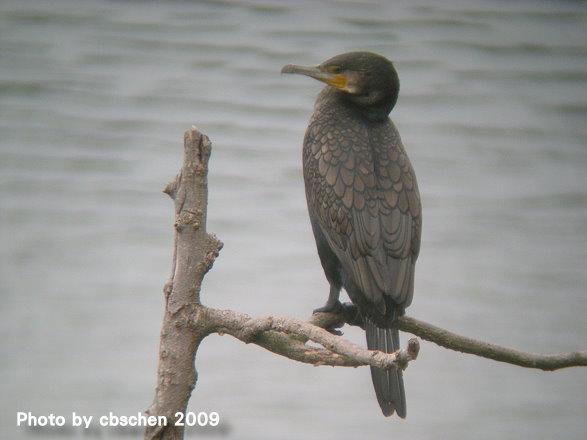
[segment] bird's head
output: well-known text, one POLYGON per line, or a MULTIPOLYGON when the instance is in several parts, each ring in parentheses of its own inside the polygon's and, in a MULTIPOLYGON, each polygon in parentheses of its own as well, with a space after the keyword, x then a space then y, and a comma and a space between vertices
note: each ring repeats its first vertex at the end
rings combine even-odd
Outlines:
POLYGON ((394 106, 397 100, 399 91, 399 79, 396 71, 391 61, 382 56, 368 52, 349 52, 331 58, 319 65, 314 67, 301 66, 289 64, 283 67, 281 73, 302 74, 321 81, 342 92, 344 96, 354 103, 370 112, 383 113, 387 116, 394 106))

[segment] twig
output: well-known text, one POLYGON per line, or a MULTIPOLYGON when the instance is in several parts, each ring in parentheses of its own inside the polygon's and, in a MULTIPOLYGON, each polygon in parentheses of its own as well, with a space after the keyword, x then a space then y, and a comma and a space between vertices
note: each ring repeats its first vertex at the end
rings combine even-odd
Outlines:
POLYGON ((446 348, 453 350, 523 367, 539 369, 546 371, 550 371, 577 366, 587 366, 587 352, 578 351, 565 353, 551 354, 541 354, 525 352, 492 344, 456 334, 449 331, 410 317, 404 316, 399 318, 397 326, 400 330, 408 332, 446 348))

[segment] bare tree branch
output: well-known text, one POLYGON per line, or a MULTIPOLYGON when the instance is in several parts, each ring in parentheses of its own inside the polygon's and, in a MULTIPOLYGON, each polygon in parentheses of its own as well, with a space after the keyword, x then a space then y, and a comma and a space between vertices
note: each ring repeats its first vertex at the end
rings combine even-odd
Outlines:
MULTIPOLYGON (((393 368, 405 369, 410 361, 416 359, 420 345, 416 338, 410 339, 406 348, 390 354, 364 349, 335 334, 335 329, 345 324, 363 326, 362 320, 353 304, 344 304, 339 313, 317 313, 307 321, 280 317, 252 318, 248 315, 230 310, 221 310, 205 307, 199 302, 202 279, 211 268, 223 244, 212 234, 206 232, 208 162, 211 151, 211 144, 206 136, 194 128, 185 133, 183 164, 179 174, 164 190, 175 202, 175 234, 171 276, 164 288, 165 308, 160 340, 158 375, 155 398, 146 413, 155 416, 166 416, 169 422, 167 426, 147 427, 144 439, 183 439, 183 426, 175 426, 176 412, 185 413, 190 396, 197 380, 197 373, 194 364, 199 343, 211 333, 228 334, 246 343, 252 343, 290 359, 309 364, 354 367, 368 365, 384 369, 393 368), (307 345, 308 340, 322 347, 307 345)), ((398 329, 408 332, 446 348, 524 367, 552 370, 574 366, 587 366, 587 352, 579 352, 545 355, 521 352, 465 337, 403 315, 394 324, 398 329)))
MULTIPOLYGON (((423 339, 434 343, 445 348, 523 367, 539 369, 547 371, 579 366, 587 366, 587 352, 580 351, 552 354, 539 354, 519 351, 463 336, 457 334, 408 316, 402 316, 396 320, 395 325, 398 329, 415 335, 423 339)), ((351 304, 344 304, 344 312, 338 313, 321 313, 313 316, 313 324, 328 328, 345 322, 349 324, 362 326, 361 322, 356 319, 361 317, 357 312, 355 306, 351 304)))
POLYGON ((525 352, 503 347, 456 334, 449 331, 410 317, 404 316, 398 319, 397 327, 401 330, 411 333, 436 344, 449 349, 519 366, 549 371, 576 366, 587 366, 587 352, 576 351, 567 353, 549 354, 540 354, 525 352))
POLYGON ((374 366, 382 369, 397 368, 405 369, 409 361, 416 359, 419 351, 419 341, 414 338, 409 341, 406 349, 402 349, 390 354, 378 351, 372 351, 358 346, 311 323, 291 318, 275 317, 271 316, 264 318, 254 319, 247 315, 229 310, 220 310, 205 308, 199 313, 204 313, 211 332, 223 334, 227 333, 246 343, 254 343, 275 353, 302 362, 317 365, 344 366, 356 367, 366 365, 374 366), (308 340, 320 344, 323 348, 310 347, 304 343, 308 340))
POLYGON ((207 328, 192 319, 194 311, 199 307, 199 294, 203 277, 211 267, 222 246, 221 242, 206 232, 207 188, 208 161, 211 151, 211 145, 207 137, 194 128, 184 134, 184 148, 183 165, 179 174, 164 190, 175 202, 175 236, 171 277, 164 287, 165 299, 165 310, 160 340, 158 378, 155 398, 153 403, 146 413, 157 416, 164 415, 171 423, 167 426, 147 427, 145 434, 145 439, 183 439, 183 427, 175 425, 175 412, 185 412, 188 401, 197 379, 194 361, 199 344, 208 333, 207 328))

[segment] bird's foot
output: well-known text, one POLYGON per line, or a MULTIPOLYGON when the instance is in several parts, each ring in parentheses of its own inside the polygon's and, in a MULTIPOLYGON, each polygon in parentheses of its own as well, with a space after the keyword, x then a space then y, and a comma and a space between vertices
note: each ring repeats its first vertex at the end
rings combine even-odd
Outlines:
POLYGON ((364 320, 359 310, 355 305, 351 303, 346 302, 341 305, 342 311, 344 318, 346 324, 353 326, 357 326, 365 329, 365 325, 364 320))
MULTIPOLYGON (((324 306, 313 310, 313 314, 320 313, 341 313, 343 310, 343 305, 337 300, 332 302, 328 301, 324 306)), ((340 327, 345 324, 342 321, 341 323, 337 323, 332 326, 324 329, 331 333, 338 336, 342 336, 343 332, 338 329, 340 327)))
POLYGON ((335 327, 327 327, 329 328, 325 328, 325 330, 332 334, 336 336, 343 336, 344 334, 342 331, 335 327))
POLYGON ((313 314, 320 313, 337 313, 342 312, 343 308, 342 303, 338 300, 334 301, 329 301, 323 306, 313 310, 313 314))

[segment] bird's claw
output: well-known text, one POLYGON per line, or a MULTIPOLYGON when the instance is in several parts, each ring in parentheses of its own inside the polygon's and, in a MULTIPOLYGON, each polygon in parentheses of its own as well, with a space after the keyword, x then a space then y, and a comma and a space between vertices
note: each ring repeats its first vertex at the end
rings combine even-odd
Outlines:
POLYGON ((338 313, 342 311, 343 307, 340 301, 337 301, 333 303, 328 302, 323 306, 313 310, 313 314, 320 313, 338 313))
POLYGON ((343 332, 334 327, 324 328, 330 333, 337 336, 343 336, 343 332))

